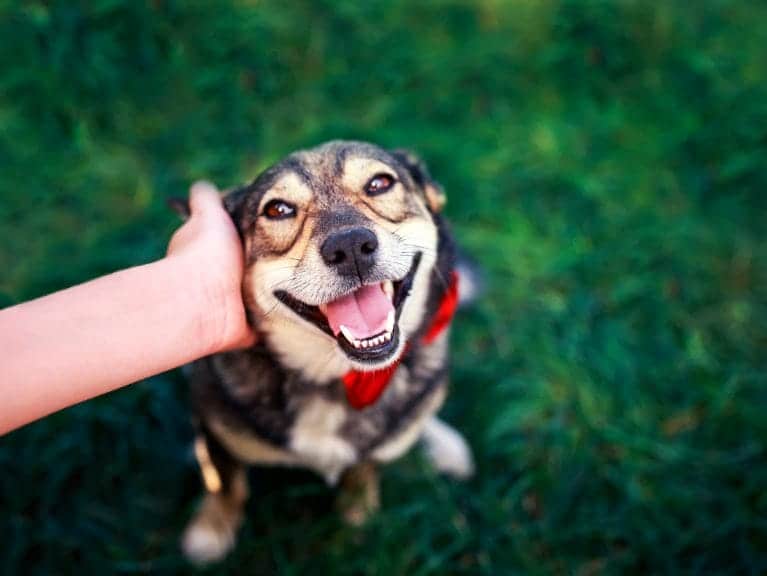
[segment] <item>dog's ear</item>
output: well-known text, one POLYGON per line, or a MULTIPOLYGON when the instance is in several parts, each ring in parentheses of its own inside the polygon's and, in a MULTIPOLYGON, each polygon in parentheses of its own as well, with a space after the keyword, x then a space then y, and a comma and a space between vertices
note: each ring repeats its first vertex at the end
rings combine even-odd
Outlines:
POLYGON ((423 189, 427 204, 431 211, 438 214, 443 208, 446 203, 446 196, 441 185, 432 178, 425 164, 417 155, 410 151, 405 149, 394 149, 389 152, 395 159, 405 166, 408 171, 415 182, 423 189))
POLYGON ((169 197, 166 201, 167 205, 179 216, 185 221, 189 218, 190 214, 190 209, 188 199, 184 198, 176 197, 169 197))
MULTIPOLYGON (((229 214, 239 233, 242 237, 243 223, 243 216, 245 205, 249 191, 246 186, 226 192, 223 198, 223 204, 225 209, 229 214)), ((166 200, 169 207, 181 217, 185 221, 190 217, 190 208, 188 199, 179 197, 171 197, 166 200)))
POLYGON ((241 237, 242 237, 244 226, 243 217, 244 215, 246 202, 250 192, 248 186, 244 186, 230 190, 226 193, 223 199, 223 203, 224 207, 229 214, 241 237))

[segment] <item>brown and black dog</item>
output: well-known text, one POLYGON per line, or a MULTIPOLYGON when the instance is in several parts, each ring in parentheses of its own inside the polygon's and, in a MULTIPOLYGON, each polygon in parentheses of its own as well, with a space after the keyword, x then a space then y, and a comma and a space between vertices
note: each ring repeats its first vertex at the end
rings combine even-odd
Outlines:
POLYGON ((446 198, 420 161, 407 152, 387 150, 362 142, 334 141, 307 151, 296 152, 261 174, 253 183, 228 193, 224 202, 243 239, 246 262, 243 295, 250 321, 260 336, 256 347, 207 357, 188 367, 198 435, 194 446, 207 490, 200 507, 186 529, 182 544, 187 557, 200 564, 220 559, 233 547, 248 491, 244 467, 251 464, 303 467, 316 471, 331 484, 339 482, 346 495, 342 512, 348 521, 359 525, 379 504, 376 466, 399 457, 420 439, 437 470, 459 477, 468 477, 473 471, 472 455, 462 436, 435 416, 446 396, 449 319, 456 300, 455 247, 440 212, 446 198))

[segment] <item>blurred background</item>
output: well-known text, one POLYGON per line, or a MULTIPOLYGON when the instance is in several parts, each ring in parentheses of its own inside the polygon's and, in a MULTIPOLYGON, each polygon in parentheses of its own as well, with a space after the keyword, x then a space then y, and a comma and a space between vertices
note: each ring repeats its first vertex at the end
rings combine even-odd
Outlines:
MULTIPOLYGON (((767 566, 767 4, 748 0, 676 1, 458 0, 339 2, 317 0, 5 2, 0 5, 0 303, 8 305, 161 256, 177 220, 164 203, 203 176, 226 188, 248 180, 292 150, 335 138, 357 138, 419 151, 448 192, 448 212, 462 245, 483 264, 489 285, 482 303, 458 316, 454 331, 453 391, 443 414, 466 433, 476 453, 478 472, 472 481, 460 485, 434 475, 416 451, 384 471, 382 512, 361 532, 345 528, 332 511, 332 492, 310 474, 256 472, 248 518, 235 553, 211 574, 553 574, 676 573, 765 574, 767 566)), ((191 434, 182 375, 169 373, 43 420, 0 439, 0 573, 188 573, 177 540, 201 490, 189 448, 191 434)))

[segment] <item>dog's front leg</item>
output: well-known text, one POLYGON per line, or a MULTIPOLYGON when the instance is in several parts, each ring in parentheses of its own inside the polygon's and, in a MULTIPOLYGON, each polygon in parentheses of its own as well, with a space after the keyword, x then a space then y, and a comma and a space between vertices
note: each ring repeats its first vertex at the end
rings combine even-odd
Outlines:
POLYGON ((338 498, 339 509, 345 521, 352 526, 361 526, 374 513, 380 508, 380 494, 378 473, 375 465, 371 462, 363 462, 352 467, 345 471, 341 481, 340 492, 338 498))
POLYGON ((426 456, 437 471, 459 479, 468 479, 474 472, 474 463, 471 450, 467 442, 459 432, 435 416, 431 416, 426 422, 423 429, 421 438, 423 442, 426 456))
POLYGON ((196 564, 208 564, 222 559, 234 546, 237 532, 243 519, 243 509, 249 493, 246 472, 244 466, 233 458, 210 436, 199 435, 195 442, 195 452, 201 471, 206 492, 196 513, 187 526, 182 539, 182 548, 187 558, 196 564))

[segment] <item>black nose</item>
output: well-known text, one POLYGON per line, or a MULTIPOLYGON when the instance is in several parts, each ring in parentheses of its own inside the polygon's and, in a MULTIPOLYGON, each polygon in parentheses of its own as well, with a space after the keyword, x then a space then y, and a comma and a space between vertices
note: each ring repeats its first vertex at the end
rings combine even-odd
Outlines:
POLYGON ((334 233, 327 237, 320 248, 320 252, 325 262, 340 274, 346 276, 358 276, 362 279, 375 263, 378 244, 378 240, 374 232, 367 228, 357 227, 334 233))

